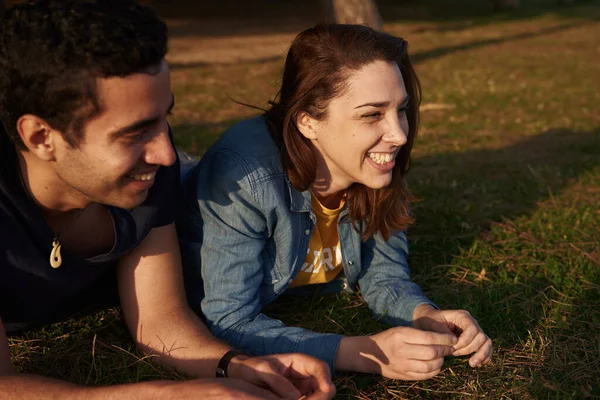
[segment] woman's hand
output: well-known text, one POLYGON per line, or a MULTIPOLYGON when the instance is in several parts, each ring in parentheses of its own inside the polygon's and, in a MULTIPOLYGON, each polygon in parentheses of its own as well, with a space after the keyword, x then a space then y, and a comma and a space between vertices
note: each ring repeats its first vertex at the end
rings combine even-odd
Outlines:
POLYGON ((451 333, 444 333, 428 332, 417 329, 405 327, 395 327, 371 336, 349 337, 342 339, 336 355, 335 365, 337 369, 358 372, 376 373, 392 379, 411 380, 425 380, 437 375, 441 370, 445 356, 450 355, 454 350, 453 346, 457 340, 455 335, 451 333))
POLYGON ((469 360, 470 367, 477 367, 485 364, 490 361, 493 351, 492 341, 483 331, 475 319, 465 310, 437 310, 429 305, 421 305, 414 311, 414 326, 419 329, 442 333, 454 334, 458 336, 458 341, 454 346, 453 356, 460 356, 474 353, 469 360))

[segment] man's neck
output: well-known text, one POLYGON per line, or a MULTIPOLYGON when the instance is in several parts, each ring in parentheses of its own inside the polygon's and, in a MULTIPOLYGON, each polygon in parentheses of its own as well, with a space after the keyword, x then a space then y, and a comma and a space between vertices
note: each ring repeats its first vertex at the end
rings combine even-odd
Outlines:
POLYGON ((18 157, 19 161, 19 173, 26 190, 32 199, 45 215, 50 216, 55 216, 86 208, 90 203, 89 199, 84 199, 83 196, 77 196, 72 188, 68 187, 56 174, 53 168, 49 168, 46 162, 39 160, 34 156, 25 152, 21 152, 18 157))

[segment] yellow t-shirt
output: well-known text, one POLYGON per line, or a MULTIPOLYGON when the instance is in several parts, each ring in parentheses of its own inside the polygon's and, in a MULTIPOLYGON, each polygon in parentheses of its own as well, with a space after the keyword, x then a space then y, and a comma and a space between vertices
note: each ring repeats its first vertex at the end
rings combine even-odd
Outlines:
POLYGON ((346 201, 342 200, 339 207, 333 210, 324 207, 318 200, 314 194, 312 194, 311 203, 312 209, 316 216, 316 225, 309 242, 307 253, 303 266, 290 285, 290 287, 295 287, 313 284, 331 282, 343 270, 340 243, 337 227, 338 218, 345 202, 346 201))

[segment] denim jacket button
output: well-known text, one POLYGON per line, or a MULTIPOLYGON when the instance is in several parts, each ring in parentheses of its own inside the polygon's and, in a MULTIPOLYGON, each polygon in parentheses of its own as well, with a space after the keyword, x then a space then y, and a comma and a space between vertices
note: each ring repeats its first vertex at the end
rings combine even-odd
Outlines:
POLYGON ((308 228, 306 231, 305 229, 305 234, 308 235, 310 234, 310 230, 308 228))
POLYGON ((341 285, 342 287, 342 289, 346 290, 348 288, 348 284, 345 282, 341 285))
POLYGON ((352 266, 354 263, 351 259, 349 262, 348 260, 348 265, 352 266))

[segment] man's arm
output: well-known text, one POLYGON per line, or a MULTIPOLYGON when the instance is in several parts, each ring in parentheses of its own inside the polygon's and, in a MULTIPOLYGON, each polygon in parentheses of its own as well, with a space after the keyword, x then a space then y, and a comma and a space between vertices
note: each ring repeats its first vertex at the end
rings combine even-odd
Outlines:
POLYGON ((154 228, 134 251, 120 261, 118 272, 119 292, 125 321, 135 341, 144 352, 156 355, 159 361, 189 376, 196 377, 213 377, 219 360, 231 347, 213 337, 207 328, 187 305, 184 288, 179 250, 174 224, 158 228, 154 228))
POLYGON ((4 327, 0 319, 0 399, 25 400, 48 399, 71 400, 110 400, 114 399, 137 400, 198 399, 220 399, 232 397, 255 400, 264 399, 277 399, 271 393, 242 381, 230 379, 210 379, 179 382, 158 381, 100 387, 85 387, 54 379, 30 374, 18 374, 11 364, 9 349, 4 327))
MULTIPOLYGON (((231 347, 215 338, 188 305, 184 289, 179 247, 174 223, 163 227, 154 228, 133 252, 121 260, 118 270, 119 292, 125 321, 136 343, 144 352, 156 355, 158 360, 191 377, 214 377, 218 361, 231 347)), ((237 356, 231 362, 228 369, 228 376, 242 379, 255 385, 269 388, 272 392, 285 397, 297 397, 314 392, 311 398, 331 398, 335 392, 327 366, 318 360, 302 354, 283 354, 266 357, 255 357, 237 356), (297 384, 298 375, 312 382, 310 387, 304 388, 297 384)))

